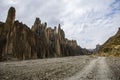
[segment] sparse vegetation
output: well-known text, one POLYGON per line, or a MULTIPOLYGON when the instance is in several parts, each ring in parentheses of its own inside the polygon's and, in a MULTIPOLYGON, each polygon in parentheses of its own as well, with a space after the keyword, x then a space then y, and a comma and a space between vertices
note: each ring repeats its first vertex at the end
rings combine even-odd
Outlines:
MULTIPOLYGON (((120 30, 119 28, 118 32, 107 41, 103 44, 105 45, 102 45, 101 49, 99 51, 99 55, 102 56, 110 56, 114 57, 112 56, 116 57, 120 57, 120 30)), ((97 53, 97 55, 98 55, 98 54, 97 53)))

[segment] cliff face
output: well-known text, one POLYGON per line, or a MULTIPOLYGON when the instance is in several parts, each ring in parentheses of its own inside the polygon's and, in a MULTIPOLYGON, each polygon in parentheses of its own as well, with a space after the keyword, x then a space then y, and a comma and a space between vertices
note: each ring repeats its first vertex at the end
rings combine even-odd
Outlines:
POLYGON ((47 27, 47 23, 41 23, 40 19, 38 18, 37 17, 34 23, 34 24, 31 29, 29 27, 22 23, 18 21, 15 21, 15 12, 16 12, 14 7, 11 7, 8 12, 8 15, 5 23, 1 22, 0 23, 0 59, 3 60, 10 60, 8 59, 17 60, 32 59, 43 58, 54 57, 69 56, 73 56, 77 55, 84 54, 81 47, 78 46, 76 41, 74 40, 69 40, 65 38, 65 36, 64 32, 61 28, 60 24, 59 23, 58 28, 55 27, 54 29, 47 27))
POLYGON ((35 22, 31 29, 34 34, 35 32, 35 34, 39 39, 39 40, 41 43, 42 47, 39 48, 40 52, 42 52, 42 54, 38 54, 39 59, 40 58, 53 57, 69 56, 73 56, 83 54, 82 50, 83 49, 78 46, 76 41, 74 40, 69 40, 65 38, 65 36, 64 32, 61 28, 61 25, 59 24, 57 29, 57 27, 53 27, 55 28, 53 29, 49 27, 47 27, 47 23, 41 23, 40 19, 38 18, 36 18, 35 22))
POLYGON ((5 60, 8 59, 16 59, 14 60, 21 59, 19 60, 28 59, 36 59, 37 57, 37 51, 36 47, 38 40, 37 42, 37 37, 32 32, 25 24, 18 22, 20 21, 15 21, 15 8, 11 7, 8 12, 8 15, 5 23, 1 23, 0 26, 0 47, 1 59, 5 60))
POLYGON ((101 55, 108 56, 120 56, 120 28, 119 28, 117 33, 106 41, 101 47, 99 51, 100 54, 101 52, 101 55))

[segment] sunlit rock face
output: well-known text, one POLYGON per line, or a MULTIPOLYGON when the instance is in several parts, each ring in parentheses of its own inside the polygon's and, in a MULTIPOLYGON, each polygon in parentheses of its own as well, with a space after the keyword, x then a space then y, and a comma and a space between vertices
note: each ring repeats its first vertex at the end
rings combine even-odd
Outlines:
POLYGON ((1 22, 0 23, 0 60, 19 60, 34 59, 43 58, 56 57, 69 56, 73 56, 78 55, 85 54, 83 49, 78 46, 76 41, 74 40, 69 40, 65 38, 65 36, 64 32, 61 28, 61 26, 59 23, 58 28, 54 26, 54 29, 47 27, 47 23, 41 23, 41 20, 38 18, 37 17, 31 29, 26 25, 21 22, 17 21, 19 20, 15 21, 15 19, 16 11, 14 7, 11 7, 8 12, 8 15, 5 23, 1 22))
POLYGON ((119 28, 116 34, 108 39, 101 47, 99 51, 99 54, 105 56, 118 56, 116 57, 120 56, 120 28, 119 28))
POLYGON ((21 60, 28 59, 37 59, 37 54, 36 50, 37 38, 28 27, 24 24, 18 21, 15 21, 15 8, 11 7, 8 12, 8 15, 5 23, 1 23, 0 26, 0 42, 1 46, 0 46, 1 48, 0 49, 1 57, 6 60, 9 59, 7 60, 11 59, 9 60, 13 59, 17 60, 17 59, 21 60))

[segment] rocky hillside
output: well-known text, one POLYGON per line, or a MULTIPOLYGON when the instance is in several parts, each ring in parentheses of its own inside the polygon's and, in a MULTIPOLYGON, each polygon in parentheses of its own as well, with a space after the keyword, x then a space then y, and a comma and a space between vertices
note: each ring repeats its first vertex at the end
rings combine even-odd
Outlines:
POLYGON ((71 56, 87 54, 87 51, 86 51, 79 46, 78 46, 76 41, 74 40, 69 40, 65 38, 65 36, 64 32, 61 28, 61 26, 59 23, 58 28, 54 26, 54 29, 47 27, 47 23, 41 23, 41 20, 38 18, 37 17, 31 29, 26 25, 21 22, 20 23, 17 19, 15 22, 16 12, 16 11, 14 7, 11 7, 8 12, 8 15, 6 20, 5 23, 1 22, 0 23, 0 60, 19 60, 32 59, 45 58, 54 57, 71 56))
POLYGON ((99 51, 100 54, 101 52, 101 55, 106 56, 120 56, 120 27, 118 31, 114 36, 113 36, 106 41, 102 46, 99 51))

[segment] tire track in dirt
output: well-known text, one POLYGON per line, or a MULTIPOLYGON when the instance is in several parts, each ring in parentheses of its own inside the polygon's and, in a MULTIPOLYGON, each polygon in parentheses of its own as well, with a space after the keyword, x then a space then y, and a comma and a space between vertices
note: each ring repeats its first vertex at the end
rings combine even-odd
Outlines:
POLYGON ((80 71, 71 77, 70 77, 66 79, 63 80, 112 80, 111 77, 112 75, 110 71, 109 67, 106 62, 106 58, 104 57, 98 57, 98 58, 93 60, 89 63, 90 64, 85 67, 80 71))
POLYGON ((97 65, 98 69, 97 70, 97 75, 94 77, 98 80, 105 80, 103 79, 108 80, 114 80, 110 78, 112 77, 112 74, 110 70, 109 67, 106 62, 106 57, 101 57, 98 64, 97 65))

